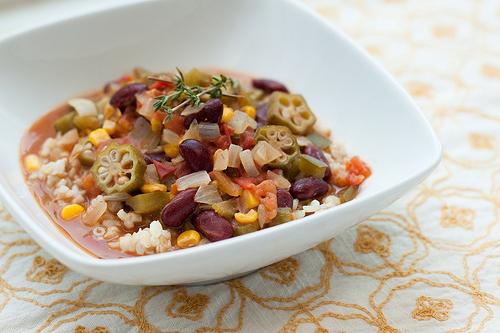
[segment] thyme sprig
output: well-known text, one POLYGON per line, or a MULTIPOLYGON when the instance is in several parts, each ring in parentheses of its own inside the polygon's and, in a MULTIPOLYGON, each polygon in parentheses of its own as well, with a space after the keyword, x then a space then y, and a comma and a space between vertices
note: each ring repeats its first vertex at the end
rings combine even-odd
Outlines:
MULTIPOLYGON (((160 110, 166 112, 167 114, 165 121, 171 120, 176 111, 186 106, 191 105, 196 107, 201 104, 201 95, 209 94, 211 98, 218 98, 225 95, 224 90, 227 90, 229 86, 234 86, 234 82, 232 79, 222 75, 212 77, 210 86, 204 88, 197 86, 190 87, 185 82, 184 76, 181 70, 177 67, 177 74, 172 83, 176 86, 172 93, 155 97, 156 101, 153 105, 154 110, 160 110), (183 95, 187 98, 175 107, 171 107, 171 104, 179 99, 183 95)), ((237 95, 226 94, 231 97, 240 97, 237 95)), ((168 82, 163 80, 161 81, 168 82)))

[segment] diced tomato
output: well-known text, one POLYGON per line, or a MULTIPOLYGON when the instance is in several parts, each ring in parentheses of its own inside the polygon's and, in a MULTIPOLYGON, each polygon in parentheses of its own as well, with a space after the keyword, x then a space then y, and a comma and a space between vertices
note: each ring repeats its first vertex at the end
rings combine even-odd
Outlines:
POLYGON ((363 161, 357 156, 355 156, 351 158, 351 160, 347 163, 346 167, 349 173, 357 175, 362 175, 366 178, 370 176, 371 175, 371 171, 364 161, 363 161))
POLYGON ((163 180, 168 176, 176 171, 176 167, 154 160, 153 159, 153 163, 154 165, 160 180, 163 180))
POLYGON ((231 143, 230 137, 229 137, 225 135, 222 135, 218 137, 214 142, 216 144, 217 148, 224 149, 230 148, 229 147, 231 143))
POLYGON ((120 76, 119 82, 121 83, 125 83, 129 82, 133 80, 133 76, 131 75, 126 74, 121 77, 120 76))
POLYGON ((220 126, 222 128, 220 128, 222 135, 218 137, 215 141, 215 143, 219 149, 227 149, 230 145, 232 143, 231 138, 233 132, 225 123, 220 126))
POLYGON ((132 129, 137 116, 136 115, 132 108, 127 108, 116 124, 116 129, 115 133, 119 136, 128 134, 132 129))
POLYGON ((361 175, 349 174, 348 178, 349 184, 353 186, 357 186, 361 184, 365 179, 365 176, 361 175))
POLYGON ((239 142, 239 146, 240 146, 244 149, 250 149, 254 147, 256 143, 254 137, 254 133, 253 129, 247 129, 246 131, 241 134, 240 133, 239 142))
POLYGON ((342 171, 333 173, 332 178, 333 183, 335 186, 342 187, 348 186, 350 184, 349 179, 349 173, 344 170, 342 170, 342 171))
POLYGON ((230 137, 233 133, 234 135, 234 130, 233 130, 226 125, 228 124, 223 123, 221 126, 221 132, 225 135, 230 137))
POLYGON ((154 89, 163 90, 168 89, 172 89, 176 86, 174 84, 170 82, 156 81, 150 85, 150 89, 154 89))
POLYGON ((169 129, 180 135, 184 134, 185 130, 184 123, 184 117, 179 115, 174 115, 173 118, 167 121, 164 126, 167 129, 169 129))
POLYGON ((244 189, 254 191, 256 186, 259 182, 260 181, 256 178, 250 177, 237 177, 239 178, 234 178, 233 181, 239 185, 244 189))
POLYGON ((101 190, 96 186, 95 181, 93 175, 89 172, 83 179, 81 184, 82 188, 82 189, 86 191, 86 195, 90 198, 94 198, 101 193, 101 190))

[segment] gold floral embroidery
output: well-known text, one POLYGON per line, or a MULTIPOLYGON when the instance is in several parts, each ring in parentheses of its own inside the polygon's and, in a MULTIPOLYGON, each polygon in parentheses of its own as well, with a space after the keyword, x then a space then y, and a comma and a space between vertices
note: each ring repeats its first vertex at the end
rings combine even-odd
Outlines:
POLYGON ((286 285, 290 285, 295 281, 297 271, 299 267, 299 262, 295 259, 291 257, 270 266, 264 269, 260 273, 263 278, 274 281, 280 284, 286 285))
POLYGON ((454 37, 455 35, 455 28, 451 26, 446 26, 440 25, 438 26, 434 26, 432 30, 434 36, 440 38, 447 38, 454 37))
POLYGON ((433 318, 439 321, 446 321, 449 317, 449 313, 453 307, 452 301, 447 299, 441 299, 433 298, 425 296, 419 296, 416 301, 416 307, 412 314, 413 318, 417 320, 429 320, 433 318))
POLYGON ((86 328, 86 327, 80 325, 75 328, 74 333, 109 333, 109 331, 108 329, 104 327, 98 326, 91 330, 86 328))
POLYGON ((470 133, 469 136, 469 143, 473 148, 478 149, 493 149, 494 147, 494 137, 490 135, 487 135, 479 133, 470 133))
POLYGON ((174 293, 172 301, 167 305, 166 311, 169 316, 176 317, 181 317, 195 321, 201 319, 210 299, 207 295, 198 293, 196 294, 188 295, 186 288, 182 288, 174 293))
POLYGON ((382 257, 388 257, 390 253, 390 247, 391 241, 388 235, 372 227, 365 225, 363 225, 357 228, 357 237, 354 246, 355 251, 362 253, 369 253, 373 252, 377 254, 382 257))
POLYGON ((64 276, 68 269, 60 263, 55 259, 46 260, 46 259, 40 256, 36 256, 33 261, 32 266, 26 274, 26 279, 29 281, 43 283, 52 284, 56 284, 61 282, 64 276))
POLYGON ((400 331, 390 326, 383 326, 379 328, 378 332, 381 333, 399 333, 400 331))
POLYGON ((467 230, 473 230, 474 226, 475 211, 469 208, 464 208, 453 206, 446 205, 441 208, 441 215, 440 222, 441 226, 446 228, 459 227, 463 228, 467 230))

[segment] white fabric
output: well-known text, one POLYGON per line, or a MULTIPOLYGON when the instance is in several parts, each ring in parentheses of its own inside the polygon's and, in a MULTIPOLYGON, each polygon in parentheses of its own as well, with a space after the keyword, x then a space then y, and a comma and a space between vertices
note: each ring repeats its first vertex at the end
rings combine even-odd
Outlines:
MULTIPOLYGON (((419 187, 384 211, 327 243, 246 277, 217 285, 196 287, 129 287, 97 282, 69 271, 39 248, 6 213, 2 216, 0 224, 0 327, 2 332, 135 332, 139 331, 228 332, 475 332, 498 332, 500 309, 500 230, 499 225, 500 203, 500 1, 406 1, 402 0, 326 1, 307 2, 364 46, 408 89, 431 122, 444 146, 444 159, 437 171, 419 187)), ((4 1, 0 1, 0 36, 80 11, 116 4, 120 1, 4 1)))

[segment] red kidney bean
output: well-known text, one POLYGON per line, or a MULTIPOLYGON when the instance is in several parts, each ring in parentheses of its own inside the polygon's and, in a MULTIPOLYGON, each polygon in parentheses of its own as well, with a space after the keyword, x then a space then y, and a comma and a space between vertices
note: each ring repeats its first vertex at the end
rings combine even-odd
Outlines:
POLYGON ((190 215, 194 212, 197 207, 197 203, 193 200, 198 189, 188 189, 178 193, 163 209, 161 213, 161 221, 165 227, 178 227, 182 225, 190 215))
POLYGON ((223 112, 223 103, 218 99, 209 99, 203 106, 200 111, 194 114, 187 116, 184 124, 187 129, 192 122, 195 118, 198 122, 203 122, 218 123, 221 119, 223 112))
POLYGON ((258 105, 256 109, 256 120, 258 127, 259 127, 263 126, 267 124, 267 120, 268 108, 267 103, 263 103, 259 105, 258 105))
POLYGON ((267 93, 271 93, 275 91, 279 91, 283 92, 288 93, 288 91, 287 87, 283 84, 277 81, 268 79, 253 79, 252 82, 253 87, 259 89, 263 90, 267 93))
POLYGON ((117 91, 113 94, 110 100, 110 104, 115 107, 123 111, 129 106, 135 106, 136 100, 135 95, 146 90, 147 86, 141 83, 135 83, 124 86, 117 91))
POLYGON ((317 147, 311 144, 311 145, 304 147, 302 152, 307 155, 311 156, 322 161, 326 164, 327 164, 327 167, 325 171, 324 179, 329 179, 331 176, 331 169, 330 169, 328 161, 322 150, 321 150, 317 147))
POLYGON ((209 240, 213 242, 218 241, 232 237, 234 232, 232 226, 230 222, 224 218, 218 215, 213 211, 208 210, 202 212, 196 216, 193 223, 194 227, 201 233, 209 240))
POLYGON ((293 197, 302 200, 310 199, 321 196, 327 193, 329 188, 328 183, 321 179, 312 177, 303 178, 295 181, 291 187, 290 191, 293 197))
POLYGON ((180 153, 186 162, 193 171, 200 171, 202 170, 211 171, 213 167, 213 164, 210 152, 207 146, 203 143, 197 140, 193 139, 189 139, 184 141, 179 145, 180 153))
POLYGON ((153 162, 154 161, 163 162, 167 160, 167 157, 165 153, 163 152, 159 152, 155 153, 144 153, 144 158, 147 164, 152 164, 153 162))
POLYGON ((277 191, 277 203, 279 208, 282 208, 287 207, 292 208, 293 206, 293 199, 290 193, 284 189, 278 188, 277 191))

